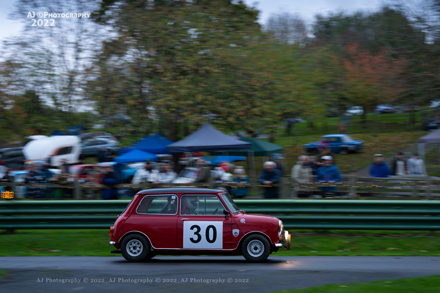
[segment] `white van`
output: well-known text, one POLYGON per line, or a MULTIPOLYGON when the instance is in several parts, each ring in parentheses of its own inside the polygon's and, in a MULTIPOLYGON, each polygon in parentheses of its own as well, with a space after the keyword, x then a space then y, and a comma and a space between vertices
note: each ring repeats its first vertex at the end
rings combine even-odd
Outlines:
POLYGON ((79 159, 80 153, 80 139, 76 136, 70 136, 64 135, 62 136, 55 136, 33 140, 26 144, 23 150, 26 160, 32 161, 39 160, 45 160, 51 157, 51 161, 50 162, 51 166, 60 166, 62 160, 66 160, 68 164, 77 163, 79 159))

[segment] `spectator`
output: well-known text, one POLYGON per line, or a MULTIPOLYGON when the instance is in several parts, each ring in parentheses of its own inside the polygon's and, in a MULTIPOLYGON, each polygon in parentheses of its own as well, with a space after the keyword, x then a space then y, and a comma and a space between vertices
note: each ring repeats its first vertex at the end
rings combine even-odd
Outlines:
POLYGON ((44 162, 43 164, 43 168, 42 166, 41 171, 44 175, 46 180, 48 180, 54 176, 53 172, 48 168, 50 168, 50 164, 46 162, 44 162))
POLYGON ((64 167, 60 165, 59 170, 60 168, 61 173, 49 179, 49 180, 55 184, 65 186, 67 187, 53 188, 52 194, 54 198, 64 198, 66 197, 71 198, 73 194, 72 193, 72 189, 68 188, 68 185, 72 185, 73 179, 70 173, 66 172, 64 167))
MULTIPOLYGON (((10 176, 9 171, 9 170, 7 167, 4 172, 4 174, 2 178, 1 177, 0 182, 5 183, 11 183, 12 181, 12 176, 10 176)), ((10 191, 10 186, 3 186, 4 191, 10 191)))
MULTIPOLYGON (((34 162, 30 162, 30 169, 28 173, 26 174, 25 179, 25 183, 30 184, 42 184, 46 183, 45 175, 39 170, 37 169, 35 164, 34 162)), ((44 191, 44 189, 40 187, 30 186, 28 187, 27 188, 27 197, 34 198, 41 198, 45 196, 44 191)))
POLYGON ((398 152, 396 156, 394 158, 392 162, 392 175, 401 176, 406 174, 407 170, 407 163, 405 160, 402 152, 398 152))
POLYGON ((194 182, 195 183, 203 183, 208 182, 208 181, 210 177, 210 169, 203 158, 201 158, 197 160, 197 165, 196 178, 194 182))
POLYGON ((66 173, 70 173, 69 169, 70 165, 68 164, 66 159, 62 159, 61 162, 62 172, 66 173))
POLYGON ((272 161, 275 162, 276 166, 276 169, 279 170, 281 178, 283 175, 284 177, 284 166, 281 162, 282 158, 283 159, 285 158, 280 154, 273 154, 272 157, 272 161))
POLYGON ((158 181, 163 184, 167 184, 171 183, 176 179, 177 175, 173 170, 171 164, 167 162, 166 162, 164 163, 163 164, 162 171, 163 172, 159 173, 159 179, 158 181))
POLYGON ((145 167, 142 169, 137 170, 133 177, 132 182, 132 184, 140 184, 146 182, 148 182, 149 177, 153 168, 153 166, 149 160, 146 160, 145 167))
POLYGON ((308 165, 311 169, 312 171, 312 175, 316 176, 317 174, 317 169, 324 164, 321 162, 316 161, 316 157, 315 156, 311 156, 309 157, 308 158, 308 165))
POLYGON ((383 178, 390 177, 388 176, 392 173, 391 172, 388 166, 384 161, 384 159, 382 155, 381 154, 377 154, 373 157, 375 157, 374 163, 371 165, 370 172, 370 176, 374 177, 383 178))
MULTIPOLYGON (((293 189, 294 193, 294 197, 298 197, 301 189, 300 186, 302 184, 307 184, 311 182, 312 180, 312 169, 309 164, 309 159, 307 156, 303 155, 298 158, 298 160, 296 164, 292 169, 291 173, 291 177, 294 184, 293 189)), ((306 191, 308 191, 308 188, 306 188, 306 191)))
POLYGON ((416 155, 418 154, 414 153, 407 161, 407 173, 410 174, 414 174, 415 170, 414 172, 414 163, 416 159, 416 155))
POLYGON ((268 161, 264 163, 264 169, 260 174, 259 179, 259 183, 264 185, 264 198, 278 198, 279 196, 279 190, 280 172, 276 167, 276 163, 275 163, 271 161, 268 161))
POLYGON ((416 175, 426 175, 426 170, 425 165, 423 159, 421 159, 417 153, 414 154, 413 167, 413 174, 416 175))
POLYGON ((118 184, 119 184, 119 182, 115 174, 111 165, 105 165, 103 168, 103 177, 102 181, 103 185, 107 185, 103 188, 102 193, 102 199, 106 200, 111 199, 118 199, 118 189, 114 186, 118 184))
POLYGON ((232 188, 231 191, 232 195, 236 197, 244 197, 248 195, 248 185, 250 184, 250 180, 245 171, 243 167, 239 166, 235 168, 234 173, 236 175, 233 179, 233 183, 234 181, 236 183, 236 187, 232 188))
MULTIPOLYGON (((317 171, 317 182, 322 183, 333 183, 340 182, 343 180, 342 179, 339 168, 337 166, 333 165, 333 158, 330 156, 324 156, 321 158, 323 161, 323 166, 319 167, 317 171)), ((323 192, 333 192, 337 190, 337 187, 324 186, 320 188, 323 192)))

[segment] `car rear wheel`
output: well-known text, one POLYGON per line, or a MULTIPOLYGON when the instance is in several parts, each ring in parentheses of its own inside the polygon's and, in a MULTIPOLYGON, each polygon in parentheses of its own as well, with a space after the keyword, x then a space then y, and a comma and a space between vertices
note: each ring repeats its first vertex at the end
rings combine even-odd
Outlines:
POLYGON ((347 154, 348 152, 348 150, 346 149, 341 149, 339 153, 342 154, 347 154))
POLYGON ((264 237, 260 235, 251 235, 244 240, 241 247, 242 253, 246 260, 253 263, 262 262, 267 259, 270 253, 270 245, 268 240, 264 237))
POLYGON ((150 246, 147 240, 143 236, 139 235, 129 235, 122 241, 121 246, 121 251, 123 256, 127 261, 132 262, 139 262, 147 259, 150 253, 150 246))

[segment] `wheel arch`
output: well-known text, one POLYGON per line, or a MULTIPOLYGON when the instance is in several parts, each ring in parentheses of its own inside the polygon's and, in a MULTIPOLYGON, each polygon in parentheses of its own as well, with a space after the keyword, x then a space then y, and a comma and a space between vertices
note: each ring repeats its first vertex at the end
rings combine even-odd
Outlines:
POLYGON ((155 249, 152 244, 151 240, 149 238, 145 233, 138 231, 131 231, 126 233, 119 239, 118 243, 118 247, 116 248, 120 249, 121 248, 121 244, 125 238, 131 235, 133 235, 135 234, 143 236, 148 242, 151 248, 151 249, 155 249))
POLYGON ((252 231, 247 233, 242 237, 237 245, 236 250, 240 252, 241 254, 241 249, 243 241, 249 237, 253 235, 261 235, 266 238, 266 239, 269 243, 271 247, 271 251, 273 251, 274 246, 272 242, 272 241, 268 235, 262 232, 258 231, 252 231))

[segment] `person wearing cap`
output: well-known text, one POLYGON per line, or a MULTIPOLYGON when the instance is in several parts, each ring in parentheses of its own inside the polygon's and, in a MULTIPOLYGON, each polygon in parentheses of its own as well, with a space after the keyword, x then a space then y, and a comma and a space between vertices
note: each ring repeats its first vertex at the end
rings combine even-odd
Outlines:
MULTIPOLYGON (((334 165, 333 164, 333 158, 330 156, 324 156, 320 158, 323 160, 323 166, 319 167, 317 170, 317 179, 316 179, 318 183, 334 183, 342 181, 342 179, 340 171, 338 167, 334 165)), ((332 192, 336 191, 336 187, 327 186, 323 186, 319 188, 324 192, 332 192)))
POLYGON ((370 176, 380 178, 384 178, 388 177, 392 173, 391 172, 382 155, 383 154, 376 154, 374 157, 374 161, 371 166, 370 171, 370 176))
POLYGON ((264 169, 260 174, 259 179, 259 183, 264 185, 264 195, 263 193, 264 198, 278 198, 279 196, 279 184, 281 176, 280 172, 276 167, 276 163, 275 163, 271 161, 268 161, 264 163, 264 169))
POLYGON ((279 170, 281 178, 284 174, 284 166, 281 162, 282 158, 283 159, 285 158, 280 154, 276 153, 272 155, 272 161, 276 164, 276 168, 275 169, 279 170))

